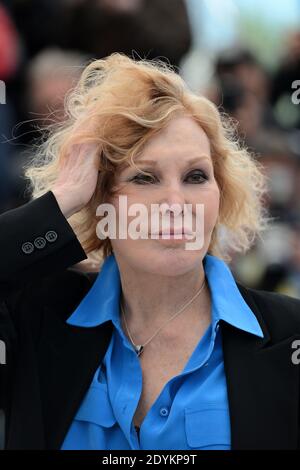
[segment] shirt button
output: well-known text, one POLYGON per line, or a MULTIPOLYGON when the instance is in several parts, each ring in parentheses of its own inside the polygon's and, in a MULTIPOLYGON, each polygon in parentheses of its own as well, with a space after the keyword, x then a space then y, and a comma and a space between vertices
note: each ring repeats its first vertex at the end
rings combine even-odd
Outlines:
POLYGON ((163 418, 164 417, 168 416, 169 412, 168 408, 164 407, 163 406, 160 410, 160 414, 163 418))
POLYGON ((51 243, 56 241, 58 237, 57 233, 54 231, 48 231, 45 235, 46 240, 51 243))
POLYGON ((207 361, 204 365, 204 366, 208 366, 209 363, 207 361))
POLYGON ((26 254, 31 254, 34 250, 34 245, 30 242, 25 242, 22 246, 22 251, 26 254))
POLYGON ((218 330, 220 325, 218 323, 216 326, 216 332, 218 330))

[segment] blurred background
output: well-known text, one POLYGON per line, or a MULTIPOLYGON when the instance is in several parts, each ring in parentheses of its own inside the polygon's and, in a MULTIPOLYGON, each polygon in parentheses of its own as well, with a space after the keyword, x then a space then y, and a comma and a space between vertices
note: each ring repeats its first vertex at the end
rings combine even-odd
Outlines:
MULTIPOLYGON (((300 0, 120 0, 0 0, 0 213, 28 202, 22 168, 32 146, 40 135, 39 127, 65 118, 63 106, 65 93, 74 86, 85 63, 91 59, 98 59, 116 51, 138 58, 159 58, 171 63, 194 91, 204 94, 237 121, 240 138, 263 164, 269 183, 269 194, 264 202, 274 220, 270 228, 245 256, 234 256, 230 267, 239 281, 250 287, 278 292, 300 298, 300 43, 300 0)), ((96 270, 100 267, 90 259, 77 265, 78 269, 96 270)))

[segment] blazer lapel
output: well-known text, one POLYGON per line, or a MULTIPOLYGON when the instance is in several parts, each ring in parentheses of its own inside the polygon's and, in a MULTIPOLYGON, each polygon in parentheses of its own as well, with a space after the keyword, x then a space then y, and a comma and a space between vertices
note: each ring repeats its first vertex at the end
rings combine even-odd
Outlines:
POLYGON ((40 381, 42 393, 42 402, 45 427, 45 435, 46 449, 59 449, 89 386, 95 373, 105 354, 111 337, 113 326, 110 321, 96 327, 87 328, 73 326, 64 322, 52 311, 48 311, 46 306, 46 314, 44 327, 47 331, 40 345, 39 357, 40 381))
POLYGON ((299 399, 298 369, 291 361, 292 350, 291 345, 293 340, 300 337, 297 335, 291 336, 272 345, 268 330, 259 310, 250 292, 242 286, 237 283, 243 297, 256 316, 264 334, 264 339, 243 331, 238 331, 232 326, 222 320, 220 327, 222 334, 225 373, 226 377, 231 425, 232 449, 289 449, 297 447, 298 424, 297 408, 299 399))

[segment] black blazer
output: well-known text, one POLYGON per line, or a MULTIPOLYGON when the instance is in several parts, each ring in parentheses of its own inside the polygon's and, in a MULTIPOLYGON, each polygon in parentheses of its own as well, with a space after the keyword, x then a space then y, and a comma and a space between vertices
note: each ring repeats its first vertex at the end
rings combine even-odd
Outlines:
MULTIPOLYGON (((65 321, 90 289, 96 277, 96 273, 84 273, 75 269, 73 265, 87 257, 73 230, 61 211, 52 192, 48 192, 42 196, 16 209, 0 215, 0 336, 6 347, 6 364, 0 365, 0 405, 6 412, 6 449, 59 449, 109 343, 112 332, 111 321, 97 327, 86 328, 68 325, 65 321)), ((300 339, 300 300, 279 294, 251 289, 236 283, 245 300, 257 317, 264 334, 263 339, 220 321, 222 335, 225 373, 227 381, 232 441, 232 449, 300 449, 299 414, 299 377, 300 367, 292 363, 292 344, 295 339, 300 339)))

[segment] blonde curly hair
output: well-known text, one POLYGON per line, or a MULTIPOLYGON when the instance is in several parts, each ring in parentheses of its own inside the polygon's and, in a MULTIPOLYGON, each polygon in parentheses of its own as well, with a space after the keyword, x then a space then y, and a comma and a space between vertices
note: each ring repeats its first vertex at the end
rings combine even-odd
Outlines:
POLYGON ((220 207, 218 220, 211 237, 208 253, 227 261, 231 260, 229 253, 240 252, 245 253, 251 246, 258 235, 268 227, 269 220, 263 198, 268 188, 262 165, 257 160, 248 150, 239 143, 233 123, 226 115, 222 114, 210 100, 191 91, 177 72, 168 64, 159 60, 135 60, 123 54, 114 53, 100 60, 94 60, 85 66, 78 82, 65 98, 66 119, 62 123, 51 125, 46 128, 46 137, 40 142, 26 166, 24 174, 29 181, 29 188, 33 199, 54 188, 61 161, 66 160, 71 145, 91 142, 99 143, 99 174, 97 187, 89 203, 80 211, 68 219, 86 253, 101 261, 112 252, 110 239, 100 240, 96 234, 96 208, 113 193, 115 175, 123 166, 132 165, 148 140, 166 126, 174 116, 183 115, 191 116, 207 134, 211 147, 211 153, 215 176, 220 190, 220 207))

